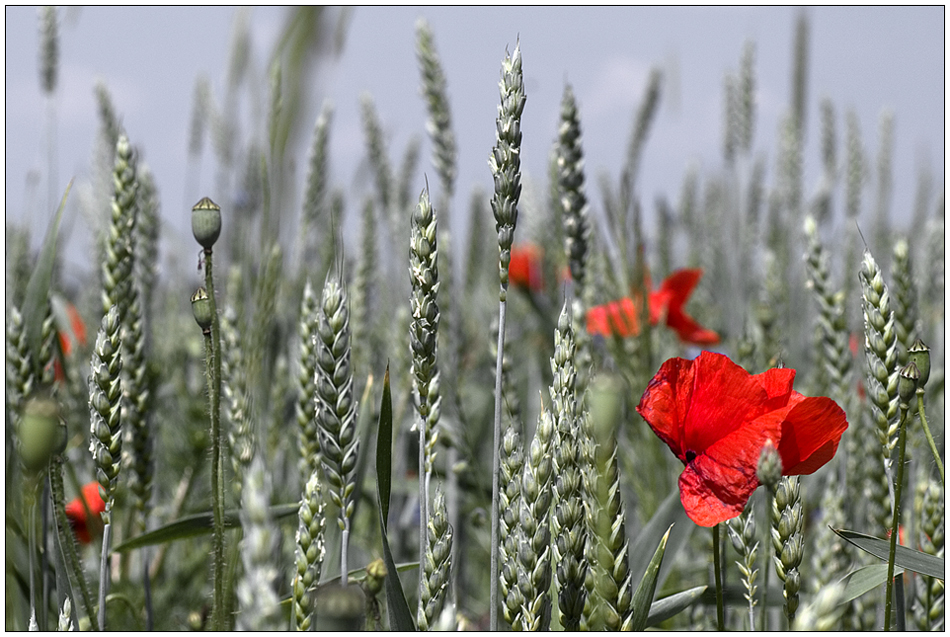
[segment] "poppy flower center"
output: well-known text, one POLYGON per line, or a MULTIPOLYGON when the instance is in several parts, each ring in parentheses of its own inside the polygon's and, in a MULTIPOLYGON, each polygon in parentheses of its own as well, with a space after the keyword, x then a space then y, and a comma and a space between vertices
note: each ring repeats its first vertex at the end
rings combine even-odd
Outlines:
POLYGON ((690 463, 694 460, 697 455, 697 453, 691 450, 687 450, 689 451, 686 451, 686 464, 690 463))

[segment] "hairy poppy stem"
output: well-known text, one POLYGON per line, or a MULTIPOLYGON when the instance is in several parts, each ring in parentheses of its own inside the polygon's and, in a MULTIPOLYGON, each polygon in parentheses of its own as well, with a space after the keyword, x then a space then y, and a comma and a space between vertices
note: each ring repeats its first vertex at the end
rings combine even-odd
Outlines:
POLYGON ((220 329, 217 315, 213 276, 213 255, 210 246, 204 249, 206 289, 210 302, 212 320, 210 334, 205 334, 206 362, 210 409, 212 454, 211 480, 213 517, 212 551, 213 555, 213 586, 212 629, 217 630, 226 630, 224 583, 224 506, 223 467, 221 455, 220 400, 221 390, 221 366, 220 329))
POLYGON ((932 435, 930 431, 926 417, 923 398, 925 390, 921 387, 916 390, 918 410, 918 414, 922 425, 940 475, 941 483, 945 484, 944 466, 941 460, 932 435))
POLYGON ((723 594, 721 576, 720 537, 719 523, 712 527, 713 541, 713 551, 716 589, 717 617, 717 627, 718 631, 725 631, 724 610, 723 594))
POLYGON ((896 481, 892 524, 891 526, 890 545, 888 563, 888 571, 886 583, 885 614, 884 630, 888 632, 891 628, 892 605, 895 555, 899 531, 899 525, 906 441, 906 416, 909 408, 906 404, 902 404, 899 426, 898 454, 897 477, 896 481))

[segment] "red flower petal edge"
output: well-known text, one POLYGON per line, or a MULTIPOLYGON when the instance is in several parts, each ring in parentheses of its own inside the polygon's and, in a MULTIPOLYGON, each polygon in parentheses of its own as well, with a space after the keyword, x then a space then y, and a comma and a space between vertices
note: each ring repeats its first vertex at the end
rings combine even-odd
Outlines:
POLYGON ((543 291, 542 262, 542 250, 536 245, 528 243, 512 247, 509 264, 509 280, 515 287, 531 291, 543 291))
MULTIPOLYGON (((650 324, 655 325, 665 318, 665 323, 671 329, 676 332, 681 341, 699 345, 709 345, 718 343, 720 339, 717 333, 698 324, 683 308, 702 275, 702 269, 682 269, 674 272, 661 283, 660 288, 649 293, 649 302, 650 324)), ((639 334, 638 303, 629 297, 603 305, 597 306, 590 309, 587 316, 587 328, 589 333, 607 336, 614 335, 625 337, 639 334)))
POLYGON ((835 455, 841 436, 848 425, 844 411, 830 398, 804 396, 792 389, 795 371, 790 369, 773 369, 754 376, 723 355, 704 351, 694 361, 675 357, 665 362, 650 382, 636 409, 658 436, 686 466, 679 480, 681 500, 689 517, 700 526, 711 526, 739 515, 758 484, 756 469, 760 453, 767 440, 776 442, 783 466, 783 475, 810 474, 828 462, 835 455))
POLYGON ((99 522, 87 520, 86 509, 82 502, 84 498, 91 514, 95 517, 100 515, 105 509, 105 505, 100 495, 98 482, 94 481, 83 486, 81 497, 77 496, 65 506, 65 511, 78 540, 83 544, 87 544, 91 542, 90 526, 99 522))

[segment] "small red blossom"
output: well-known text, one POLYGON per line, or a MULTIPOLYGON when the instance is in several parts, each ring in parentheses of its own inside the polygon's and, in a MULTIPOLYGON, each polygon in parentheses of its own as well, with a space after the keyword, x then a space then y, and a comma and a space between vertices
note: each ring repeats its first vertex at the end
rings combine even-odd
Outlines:
MULTIPOLYGON (((668 327, 676 332, 679 338, 684 342, 700 345, 709 345, 718 343, 720 339, 717 333, 703 327, 684 311, 684 306, 703 273, 702 269, 681 269, 673 273, 663 281, 658 289, 649 291, 649 317, 651 325, 657 325, 663 318, 668 327)), ((607 336, 614 334, 623 337, 639 334, 640 328, 638 318, 640 303, 633 298, 625 298, 608 304, 592 307, 587 314, 587 328, 589 333, 607 336)), ((646 288, 651 287, 648 278, 646 288)))
POLYGON ((105 510, 105 505, 100 495, 98 482, 94 481, 82 486, 82 497, 78 496, 66 505, 65 511, 78 540, 84 544, 90 543, 92 539, 90 531, 93 527, 98 528, 101 524, 100 514, 105 510), (87 519, 86 508, 83 503, 84 498, 89 511, 94 520, 87 519))
MULTIPOLYGON (((58 334, 62 352, 64 358, 71 356, 73 349, 73 345, 72 336, 82 346, 86 345, 87 339, 87 334, 85 325, 78 311, 73 304, 66 302, 66 311, 69 322, 69 329, 59 329, 58 334)), ((59 359, 54 359, 54 377, 56 381, 65 382, 65 374, 59 359)))
POLYGON ((657 435, 686 466, 679 479, 681 500, 687 514, 697 525, 710 527, 739 515, 759 483, 756 472, 761 451, 767 440, 776 441, 785 476, 811 474, 829 461, 835 454, 841 437, 848 425, 844 411, 829 397, 806 397, 792 389, 796 370, 785 368, 771 369, 761 374, 752 375, 723 355, 704 351, 694 360, 675 358, 666 361, 650 382, 636 409, 657 435))
POLYGON ((542 259, 543 253, 540 247, 530 243, 512 246, 509 265, 509 280, 516 287, 528 291, 541 291, 544 287, 542 271, 542 259))

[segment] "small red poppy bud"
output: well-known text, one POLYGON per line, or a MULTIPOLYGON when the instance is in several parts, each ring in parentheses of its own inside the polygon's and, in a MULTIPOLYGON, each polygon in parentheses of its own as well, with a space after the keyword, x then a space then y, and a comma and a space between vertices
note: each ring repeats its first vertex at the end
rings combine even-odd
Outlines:
POLYGON ((931 367, 930 360, 930 348, 926 346, 918 337, 908 350, 909 360, 916 365, 920 375, 918 382, 918 387, 923 389, 929 377, 931 367))
POLYGON ((211 249, 219 237, 221 229, 221 208, 209 198, 204 196, 192 209, 192 227, 194 236, 198 243, 207 250, 211 249))

